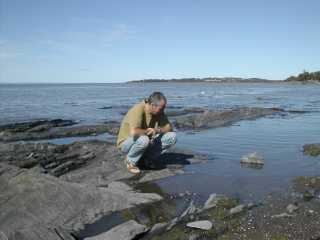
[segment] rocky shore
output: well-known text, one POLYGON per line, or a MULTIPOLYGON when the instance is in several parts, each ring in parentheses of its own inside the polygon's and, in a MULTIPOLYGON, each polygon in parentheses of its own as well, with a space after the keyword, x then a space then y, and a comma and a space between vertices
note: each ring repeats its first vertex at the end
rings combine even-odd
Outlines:
MULTIPOLYGON (((59 145, 46 142, 37 142, 33 140, 95 135, 106 132, 115 135, 119 127, 119 122, 108 122, 97 125, 79 125, 76 121, 56 119, 5 125, 0 126, 0 239, 52 240, 99 239, 224 239, 268 239, 273 240, 296 239, 306 239, 311 240, 320 239, 320 178, 316 176, 312 177, 299 177, 292 183, 292 187, 285 192, 271 194, 261 202, 247 202, 227 196, 212 193, 205 203, 200 204, 194 201, 194 194, 187 192, 174 196, 163 193, 153 181, 184 173, 184 166, 191 164, 204 164, 209 160, 207 156, 180 149, 175 149, 163 155, 152 168, 142 161, 142 174, 134 176, 126 170, 123 162, 124 157, 112 142, 96 140, 74 142, 70 144, 59 145), (112 222, 114 214, 121 216, 121 220, 92 234, 88 234, 88 228, 96 228, 100 219, 108 219, 112 222), (176 201, 179 197, 186 203, 182 210, 177 210, 176 201)), ((291 114, 279 108, 242 108, 219 111, 195 108, 176 108, 169 115, 177 130, 200 130, 229 125, 241 120, 251 120, 267 116, 291 114)), ((304 152, 315 157, 319 155, 319 144, 304 145, 304 152)), ((253 156, 242 158, 247 162, 253 156)))
POLYGON ((0 206, 1 210, 0 217, 0 229, 11 239, 45 239, 58 239, 57 234, 64 234, 70 236, 64 239, 71 239, 71 233, 80 229, 85 224, 93 222, 103 215, 143 204, 162 200, 161 196, 155 193, 142 193, 133 189, 135 185, 178 174, 183 174, 183 165, 188 164, 206 162, 206 157, 182 151, 171 152, 163 155, 157 169, 150 170, 145 166, 144 173, 137 178, 126 170, 123 163, 123 157, 112 143, 100 141, 86 141, 63 145, 58 145, 47 143, 27 143, 23 142, 13 143, 0 143, 0 173, 1 187, 0 206))

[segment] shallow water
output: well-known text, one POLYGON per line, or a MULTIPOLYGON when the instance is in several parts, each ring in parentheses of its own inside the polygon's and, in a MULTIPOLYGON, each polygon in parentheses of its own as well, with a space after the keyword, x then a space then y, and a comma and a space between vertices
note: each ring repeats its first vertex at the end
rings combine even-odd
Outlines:
POLYGON ((181 133, 178 136, 178 147, 192 149, 192 150, 210 155, 212 159, 208 164, 190 165, 185 168, 188 174, 164 180, 158 182, 161 186, 169 192, 176 192, 177 189, 182 192, 186 190, 200 194, 205 198, 211 193, 227 193, 245 200, 258 200, 262 198, 267 194, 271 192, 281 190, 289 186, 290 182, 295 176, 308 175, 319 175, 320 169, 320 157, 310 157, 303 154, 302 149, 304 144, 309 143, 320 142, 320 113, 308 113, 306 114, 293 114, 286 118, 274 117, 276 118, 263 118, 252 121, 242 121, 232 126, 208 130, 192 135, 181 133), (261 169, 254 169, 241 166, 240 161, 242 156, 253 152, 257 152, 263 156, 265 164, 261 169))
MULTIPOLYGON (((307 85, 280 83, 272 84, 257 83, 247 84, 214 84, 210 83, 194 84, 74 84, 0 85, 0 124, 38 119, 48 119, 57 118, 77 120, 83 124, 92 123, 98 123, 108 120, 122 120, 121 112, 125 111, 133 104, 141 100, 153 91, 163 91, 168 99, 168 106, 197 107, 205 107, 213 109, 231 108, 240 106, 279 107, 288 110, 306 110, 305 114, 289 114, 283 117, 270 117, 249 121, 242 121, 228 127, 224 127, 198 132, 196 134, 178 133, 178 142, 177 147, 189 149, 210 155, 210 161, 206 164, 191 165, 185 167, 187 174, 158 181, 161 187, 169 193, 180 192, 187 190, 196 193, 204 199, 211 193, 225 193, 240 197, 245 200, 260 199, 268 193, 287 187, 294 176, 305 175, 318 175, 320 168, 320 159, 304 156, 302 152, 302 146, 307 143, 320 142, 320 85, 307 85), (239 162, 242 156, 257 151, 265 160, 265 164, 262 169, 254 169, 242 167, 239 162)), ((99 139, 114 140, 109 134, 80 138, 55 139, 50 141, 59 144, 72 142, 78 140, 99 139)))

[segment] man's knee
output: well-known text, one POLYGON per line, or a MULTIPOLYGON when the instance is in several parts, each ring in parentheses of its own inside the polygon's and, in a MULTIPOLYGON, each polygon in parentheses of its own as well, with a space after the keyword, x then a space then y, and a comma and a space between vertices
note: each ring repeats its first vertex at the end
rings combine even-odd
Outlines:
POLYGON ((175 145, 177 141, 177 137, 176 132, 168 132, 164 134, 163 139, 165 143, 165 144, 170 145, 175 145))
POLYGON ((145 148, 149 146, 150 142, 150 140, 148 136, 142 135, 144 136, 140 136, 136 141, 136 144, 138 144, 142 147, 145 148))

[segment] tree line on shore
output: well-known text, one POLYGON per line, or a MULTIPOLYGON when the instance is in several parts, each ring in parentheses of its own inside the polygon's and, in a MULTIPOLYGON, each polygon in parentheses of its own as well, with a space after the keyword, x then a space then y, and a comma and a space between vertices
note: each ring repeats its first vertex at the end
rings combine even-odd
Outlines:
POLYGON ((298 81, 302 82, 315 81, 320 82, 320 71, 312 72, 303 71, 302 73, 301 73, 297 76, 290 76, 290 77, 285 80, 287 81, 298 81))

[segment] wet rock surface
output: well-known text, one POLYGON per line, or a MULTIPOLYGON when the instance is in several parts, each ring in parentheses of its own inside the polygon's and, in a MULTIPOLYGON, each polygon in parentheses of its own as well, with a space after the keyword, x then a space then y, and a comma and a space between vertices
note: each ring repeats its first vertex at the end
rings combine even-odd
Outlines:
POLYGON ((77 124, 77 122, 70 120, 55 119, 53 120, 41 120, 29 122, 25 122, 12 124, 1 125, 0 127, 0 131, 21 132, 25 132, 23 131, 30 132, 39 132, 47 130, 54 127, 59 127, 70 126, 76 124, 77 124))
POLYGON ((116 122, 108 122, 104 124, 94 125, 80 125, 70 126, 76 124, 76 123, 70 120, 52 120, 52 121, 21 123, 0 126, 0 141, 8 142, 12 141, 31 140, 49 139, 58 138, 72 137, 77 136, 86 136, 95 135, 99 134, 104 133, 116 134, 119 128, 120 124, 116 122))
POLYGON ((251 108, 243 107, 235 109, 219 111, 207 110, 200 114, 194 114, 185 116, 181 116, 177 118, 175 118, 174 123, 177 129, 186 130, 199 130, 213 128, 232 124, 238 121, 245 120, 250 120, 278 113, 283 113, 284 110, 276 108, 251 108))

